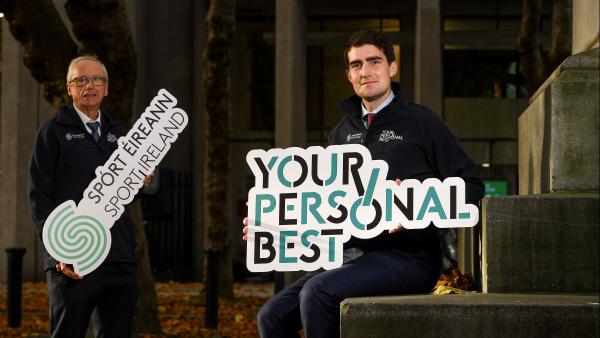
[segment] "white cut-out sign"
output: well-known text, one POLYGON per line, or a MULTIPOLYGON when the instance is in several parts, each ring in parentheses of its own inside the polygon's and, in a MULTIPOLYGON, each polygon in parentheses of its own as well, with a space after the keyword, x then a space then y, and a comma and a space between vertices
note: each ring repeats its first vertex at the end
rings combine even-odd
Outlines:
MULTIPOLYGON (((57 261, 72 264, 76 273, 83 276, 95 270, 107 258, 111 245, 110 229, 119 218, 142 186, 144 178, 153 172, 188 123, 188 115, 181 109, 176 107, 177 99, 165 89, 160 89, 144 112, 126 135, 118 139, 118 147, 104 165, 96 169, 96 177, 85 190, 82 199, 77 206, 73 200, 66 201, 56 207, 44 223, 42 239, 47 252, 57 261)), ((108 133, 107 137, 115 137, 108 133)))
POLYGON ((387 180, 388 165, 385 161, 372 159, 368 148, 357 144, 322 147, 252 150, 247 155, 246 160, 255 177, 255 183, 248 196, 249 228, 247 246, 247 268, 252 272, 279 271, 313 271, 320 268, 330 269, 342 266, 343 246, 352 236, 363 239, 375 237, 384 231, 395 228, 400 224, 406 229, 423 229, 432 222, 439 228, 471 227, 477 224, 479 217, 478 208, 474 205, 465 203, 465 183, 460 177, 450 177, 442 181, 433 178, 424 180, 406 179, 398 186, 395 181, 387 180))

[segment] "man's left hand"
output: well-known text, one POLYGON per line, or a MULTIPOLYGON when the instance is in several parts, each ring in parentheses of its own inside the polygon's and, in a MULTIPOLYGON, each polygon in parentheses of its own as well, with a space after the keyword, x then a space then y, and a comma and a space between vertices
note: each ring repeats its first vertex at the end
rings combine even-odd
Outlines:
POLYGON ((143 182, 143 186, 146 187, 149 185, 156 175, 155 172, 152 172, 152 173, 145 177, 143 182))
MULTIPOLYGON (((388 230, 390 234, 397 232, 403 229, 403 227, 400 223, 396 228, 390 229, 388 230)), ((400 179, 396 179, 396 184, 399 185, 401 184, 401 180, 400 179)))

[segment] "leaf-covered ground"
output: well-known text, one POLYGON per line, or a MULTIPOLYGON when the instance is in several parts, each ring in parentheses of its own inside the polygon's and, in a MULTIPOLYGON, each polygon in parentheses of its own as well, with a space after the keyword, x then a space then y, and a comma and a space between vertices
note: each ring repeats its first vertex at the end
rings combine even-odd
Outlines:
MULTIPOLYGON (((204 286, 200 283, 156 283, 159 318, 164 335, 139 335, 144 338, 215 337, 258 337, 256 322, 256 315, 260 307, 273 293, 273 285, 269 283, 235 283, 234 288, 234 300, 219 300, 219 325, 216 330, 204 328, 204 317, 205 309, 202 295, 204 286)), ((49 330, 47 289, 45 283, 23 283, 22 323, 19 328, 9 328, 7 324, 6 293, 6 288, 4 284, 0 284, 0 337, 46 337, 49 330)), ((471 289, 473 279, 470 274, 462 274, 458 269, 454 268, 441 275, 435 288, 432 293, 440 295, 455 293, 461 293, 471 289)))
MULTIPOLYGON (((260 306, 272 295, 273 285, 268 283, 252 283, 234 284, 234 300, 220 300, 219 307, 219 326, 217 330, 204 328, 204 309, 202 294, 203 286, 199 283, 156 283, 159 318, 164 334, 159 336, 139 335, 144 337, 258 337, 256 325, 256 315, 260 306)), ((47 336, 49 330, 47 289, 45 283, 23 283, 23 301, 22 322, 20 328, 9 328, 7 324, 6 293, 6 286, 0 283, 0 337, 26 337, 47 336)))

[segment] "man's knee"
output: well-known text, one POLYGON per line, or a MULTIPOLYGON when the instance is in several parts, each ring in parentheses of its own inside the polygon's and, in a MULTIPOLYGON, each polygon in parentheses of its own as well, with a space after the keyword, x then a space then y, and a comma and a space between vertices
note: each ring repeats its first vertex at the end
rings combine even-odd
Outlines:
POLYGON ((271 301, 267 301, 260 309, 257 315, 257 324, 260 326, 268 325, 266 324, 276 319, 278 316, 278 312, 273 302, 271 301))
POLYGON ((316 303, 329 302, 334 298, 331 291, 324 283, 321 278, 316 278, 318 277, 313 278, 306 282, 299 294, 299 299, 301 304, 307 305, 312 303, 316 303))

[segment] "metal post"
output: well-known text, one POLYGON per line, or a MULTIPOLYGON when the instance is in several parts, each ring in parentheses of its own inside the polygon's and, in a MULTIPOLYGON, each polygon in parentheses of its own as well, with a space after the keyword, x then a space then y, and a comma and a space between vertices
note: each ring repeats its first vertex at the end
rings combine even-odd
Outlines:
POLYGON ((7 298, 8 326, 14 328, 19 327, 21 323, 21 307, 22 285, 22 258, 26 251, 26 248, 7 248, 6 251, 8 260, 7 269, 7 298))
POLYGON ((206 307, 205 314, 205 327, 210 328, 218 328, 218 308, 219 288, 220 254, 220 250, 210 249, 205 251, 207 258, 207 270, 205 290, 205 303, 206 307))

